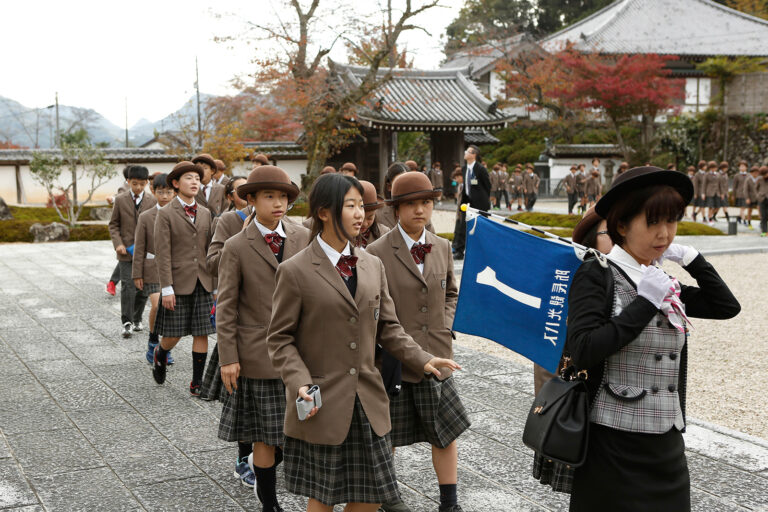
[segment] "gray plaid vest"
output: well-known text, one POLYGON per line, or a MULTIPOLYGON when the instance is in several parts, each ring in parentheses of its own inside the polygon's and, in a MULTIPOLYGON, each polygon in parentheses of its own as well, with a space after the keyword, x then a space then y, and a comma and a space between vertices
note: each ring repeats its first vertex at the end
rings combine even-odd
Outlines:
MULTIPOLYGON (((658 312, 636 339, 606 359, 603 382, 593 403, 590 420, 595 423, 623 431, 657 434, 665 433, 674 427, 681 431, 685 428, 678 387, 682 351, 687 336, 673 327, 662 313, 658 312)), ((614 302, 612 316, 617 315, 638 296, 635 288, 620 271, 611 266, 614 280, 614 302)))

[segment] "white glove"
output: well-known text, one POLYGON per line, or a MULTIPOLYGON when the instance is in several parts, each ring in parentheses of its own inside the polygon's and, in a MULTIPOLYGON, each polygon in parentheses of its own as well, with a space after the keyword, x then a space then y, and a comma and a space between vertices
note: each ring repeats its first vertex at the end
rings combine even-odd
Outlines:
POLYGON ((652 265, 644 268, 643 275, 637 286, 638 295, 645 298, 657 308, 660 308, 666 295, 669 293, 673 283, 669 276, 660 269, 652 265))
POLYGON ((668 248, 661 257, 654 262, 661 265, 665 260, 669 260, 684 266, 689 265, 700 253, 692 247, 673 243, 668 248))

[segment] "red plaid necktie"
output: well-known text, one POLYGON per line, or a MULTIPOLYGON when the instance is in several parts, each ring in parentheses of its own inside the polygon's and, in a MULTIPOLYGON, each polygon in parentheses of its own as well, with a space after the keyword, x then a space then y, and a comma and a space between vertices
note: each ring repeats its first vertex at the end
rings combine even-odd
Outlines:
POLYGON ((424 263, 425 255, 431 252, 432 244, 426 244, 416 243, 411 247, 410 251, 414 260, 416 264, 420 264, 424 263))
POLYGON ((275 233, 270 233, 264 236, 266 242, 269 246, 272 251, 276 255, 278 255, 284 240, 279 234, 275 233))
POLYGON ((185 211, 188 216, 193 219, 196 217, 197 205, 195 204, 191 206, 183 205, 185 211))
POLYGON ((342 278, 346 279, 351 278, 353 274, 352 270, 355 266, 358 258, 352 255, 342 255, 336 265, 336 268, 342 278))

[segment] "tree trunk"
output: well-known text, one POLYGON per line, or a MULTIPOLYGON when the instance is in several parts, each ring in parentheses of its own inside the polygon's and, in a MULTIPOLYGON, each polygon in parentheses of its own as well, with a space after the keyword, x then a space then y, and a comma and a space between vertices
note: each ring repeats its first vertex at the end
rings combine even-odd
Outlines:
POLYGON ((630 148, 626 144, 621 133, 621 127, 616 119, 610 116, 608 116, 614 129, 617 139, 618 144, 624 156, 624 160, 628 162, 630 161, 630 148))

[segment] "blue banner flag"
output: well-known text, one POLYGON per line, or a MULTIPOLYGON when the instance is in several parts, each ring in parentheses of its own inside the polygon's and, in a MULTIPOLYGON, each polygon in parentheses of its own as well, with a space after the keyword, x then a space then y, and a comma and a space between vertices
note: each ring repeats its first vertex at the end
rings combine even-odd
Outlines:
POLYGON ((551 372, 556 372, 562 353, 566 336, 566 320, 568 312, 568 293, 573 277, 581 262, 571 246, 537 237, 480 216, 472 219, 467 215, 466 255, 462 273, 460 291, 453 330, 490 339, 520 354, 551 372))

